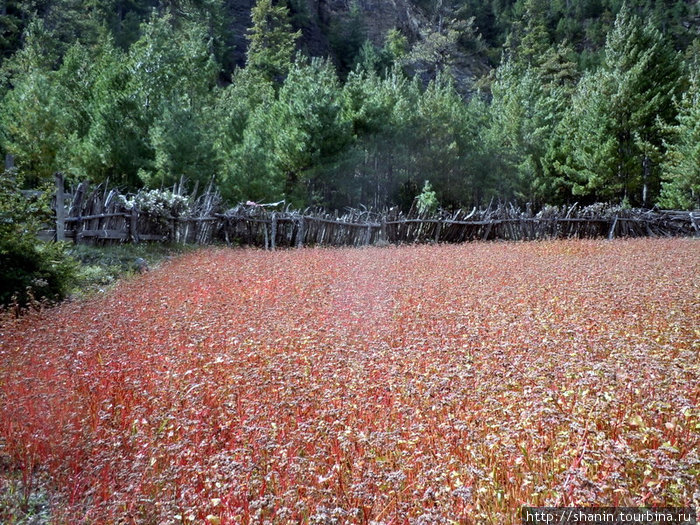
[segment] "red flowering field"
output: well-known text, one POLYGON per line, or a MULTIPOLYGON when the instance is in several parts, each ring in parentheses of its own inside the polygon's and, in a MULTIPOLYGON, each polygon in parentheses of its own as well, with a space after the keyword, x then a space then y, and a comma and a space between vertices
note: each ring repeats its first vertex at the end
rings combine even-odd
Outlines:
POLYGON ((178 258, 144 275, 121 283, 104 297, 71 303, 0 324, 0 454, 7 470, 49 480, 55 522, 101 524, 239 523, 514 524, 523 505, 698 505, 700 478, 700 244, 692 239, 648 240, 618 241, 560 241, 348 249, 309 249, 272 252, 240 249, 208 249, 178 258))

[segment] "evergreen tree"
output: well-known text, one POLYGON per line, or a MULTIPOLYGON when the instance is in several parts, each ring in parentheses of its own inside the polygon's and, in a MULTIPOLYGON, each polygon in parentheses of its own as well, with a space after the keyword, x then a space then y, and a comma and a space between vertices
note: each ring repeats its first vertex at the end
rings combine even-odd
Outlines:
POLYGON ((566 199, 567 191, 552 168, 553 159, 546 158, 559 152, 559 125, 568 107, 577 81, 578 73, 571 57, 573 53, 566 45, 548 49, 538 56, 521 52, 520 47, 513 50, 513 58, 506 59, 496 72, 492 90, 490 134, 491 144, 498 144, 504 192, 531 202, 543 202, 566 199))
POLYGON ((410 161, 413 169, 411 176, 417 180, 422 176, 430 180, 443 206, 454 207, 472 200, 472 195, 466 195, 474 172, 469 169, 473 167, 469 157, 473 150, 473 142, 475 137, 467 132, 466 117, 466 108, 450 77, 442 74, 429 84, 427 88, 419 97, 415 112, 415 121, 407 126, 407 135, 410 161))
POLYGON ((668 127, 670 137, 666 143, 667 149, 663 165, 663 178, 662 189, 658 205, 667 208, 694 209, 700 209, 700 73, 697 69, 692 75, 690 87, 683 96, 678 106, 677 124, 668 127))
POLYGON ((20 1, 14 0, 4 0, 0 5, 0 62, 9 57, 20 47, 21 41, 21 36, 24 28, 23 15, 20 1))
POLYGON ((350 140, 350 124, 342 118, 340 102, 340 84, 331 62, 314 59, 309 64, 299 60, 293 65, 285 82, 280 90, 278 99, 271 109, 275 132, 273 138, 274 164, 285 176, 287 194, 293 195, 300 184, 303 192, 307 190, 323 192, 326 181, 324 175, 325 169, 347 145, 350 140))
POLYGON ((211 140, 205 138, 210 127, 205 119, 211 91, 215 83, 218 69, 214 60, 206 28, 196 23, 188 22, 175 29, 171 15, 153 17, 145 29, 143 36, 130 48, 128 95, 134 99, 139 109, 137 118, 144 138, 152 152, 152 160, 139 170, 139 176, 147 186, 169 185, 183 175, 190 179, 207 179, 211 177, 213 166, 209 160, 214 157, 211 147, 211 140))
MULTIPOLYGON (((275 97, 273 84, 253 74, 247 69, 238 69, 234 73, 228 86, 218 91, 208 119, 213 124, 213 147, 219 168, 221 188, 224 197, 232 201, 264 199, 268 197, 277 198, 277 194, 269 195, 264 187, 252 181, 259 176, 262 181, 267 181, 268 170, 266 163, 259 160, 266 158, 265 151, 257 151, 265 148, 265 130, 261 128, 255 133, 248 129, 252 119, 266 118, 269 108, 275 97)), ((283 191, 281 184, 278 192, 283 191)), ((268 189, 272 191, 272 184, 268 189)))
POLYGON ((525 0, 522 7, 523 13, 520 20, 514 24, 506 45, 510 58, 526 65, 537 65, 550 45, 550 40, 547 25, 547 11, 548 3, 544 0, 525 0))
MULTIPOLYGON (((275 97, 270 83, 262 100, 256 100, 257 95, 250 92, 247 96, 248 104, 242 103, 241 113, 246 122, 240 141, 229 156, 226 183, 231 193, 245 199, 278 199, 283 197, 303 205, 317 193, 322 201, 331 181, 324 177, 333 171, 327 168, 351 140, 350 123, 342 118, 340 102, 340 85, 331 62, 315 59, 308 63, 301 58, 292 65, 287 77, 275 97)), ((230 140, 235 143, 240 128, 232 126, 230 140)), ((237 81, 256 82, 255 77, 243 76, 237 81)), ((243 84, 235 89, 240 93, 252 85, 243 84)), ((229 98, 229 108, 234 109, 233 100, 229 98)))
POLYGON ((456 64, 464 61, 468 53, 473 53, 481 50, 483 43, 472 18, 461 20, 455 18, 441 19, 428 28, 422 38, 415 43, 409 53, 404 56, 402 62, 409 72, 421 75, 426 82, 435 78, 441 73, 449 73, 456 64))
MULTIPOLYGON (((85 91, 71 93, 70 87, 60 84, 61 77, 51 69, 56 55, 52 53, 55 41, 51 32, 47 31, 41 22, 37 21, 29 26, 26 45, 4 67, 11 75, 11 89, 7 91, 0 106, 0 124, 2 128, 3 149, 16 157, 17 164, 28 184, 33 185, 52 178, 52 174, 60 169, 59 158, 67 153, 68 140, 77 134, 85 121, 81 106, 85 101, 81 98, 85 91)), ((77 66, 81 59, 72 60, 69 56, 67 63, 77 66)), ((80 84, 76 78, 75 88, 80 84)))
POLYGON ((650 22, 644 24, 628 7, 623 7, 607 40, 603 67, 583 78, 576 95, 569 120, 575 131, 571 134, 572 150, 567 171, 571 177, 576 193, 602 199, 628 199, 635 204, 649 204, 658 195, 659 179, 658 163, 663 150, 661 122, 671 122, 674 117, 673 97, 680 92, 682 68, 679 56, 650 22))
POLYGON ((137 176, 139 169, 150 162, 152 153, 146 141, 144 124, 140 117, 141 106, 128 88, 131 81, 129 64, 127 55, 113 43, 111 38, 105 37, 90 60, 89 97, 85 108, 89 116, 89 127, 79 144, 74 144, 66 165, 62 166, 61 170, 77 174, 82 178, 89 176, 92 180, 102 181, 108 178, 114 183, 126 188, 135 189, 143 183, 137 176))
POLYGON ((284 1, 274 6, 271 0, 258 0, 251 13, 253 23, 248 34, 249 45, 247 53, 246 67, 259 74, 264 78, 277 84, 281 84, 289 70, 297 41, 301 35, 300 31, 293 31, 289 17, 289 11, 284 1))
MULTIPOLYGON (((405 120, 397 117, 413 106, 405 100, 409 96, 414 103, 418 98, 412 95, 414 91, 396 65, 383 79, 376 72, 359 69, 351 72, 343 88, 342 99, 342 118, 350 123, 353 139, 352 145, 345 153, 340 164, 334 168, 336 175, 332 181, 336 196, 332 204, 341 206, 365 204, 378 208, 389 205, 408 175, 401 167, 406 154, 403 138, 405 134, 405 120)), ((409 207, 418 189, 416 183, 416 189, 407 200, 409 207)))
POLYGON ((361 61, 360 55, 364 46, 367 42, 367 30, 364 23, 363 15, 357 0, 351 0, 349 10, 347 17, 335 19, 331 21, 328 31, 328 37, 331 48, 335 56, 340 74, 344 77, 353 67, 357 63, 361 61))

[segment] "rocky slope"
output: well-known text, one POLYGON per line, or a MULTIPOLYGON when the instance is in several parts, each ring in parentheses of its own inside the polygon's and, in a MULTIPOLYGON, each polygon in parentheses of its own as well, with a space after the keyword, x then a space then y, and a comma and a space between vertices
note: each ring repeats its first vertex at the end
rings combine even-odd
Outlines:
MULTIPOLYGON (((437 27, 438 21, 433 20, 410 0, 292 0, 288 2, 294 25, 302 30, 303 36, 298 46, 313 56, 329 56, 336 60, 332 43, 334 38, 338 39, 337 29, 357 22, 363 39, 367 39, 378 47, 383 47, 388 31, 398 28, 411 44, 422 41, 437 27)), ((251 22, 250 11, 256 0, 235 0, 230 3, 234 20, 232 30, 236 36, 235 62, 242 66, 245 62, 245 52, 247 44, 245 34, 251 22)), ((462 92, 469 92, 474 81, 486 72, 487 68, 483 60, 474 57, 458 56, 452 67, 453 73, 462 92)))

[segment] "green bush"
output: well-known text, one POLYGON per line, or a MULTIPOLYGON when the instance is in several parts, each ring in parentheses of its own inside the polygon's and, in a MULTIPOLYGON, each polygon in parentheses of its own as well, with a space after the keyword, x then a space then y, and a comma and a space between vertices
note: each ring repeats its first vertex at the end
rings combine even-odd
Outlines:
POLYGON ((37 232, 41 224, 49 218, 48 190, 33 197, 26 197, 20 190, 23 179, 14 172, 4 172, 0 178, 0 305, 16 304, 23 306, 39 300, 57 301, 63 299, 69 291, 77 271, 77 262, 66 254, 64 243, 45 243, 38 240, 37 232))
POLYGON ((64 247, 61 243, 50 243, 38 242, 23 236, 19 238, 1 238, 0 243, 0 303, 6 305, 15 303, 24 306, 36 300, 59 301, 67 295, 74 280, 77 267, 77 263, 65 254, 64 247))
POLYGON ((417 205, 420 213, 433 213, 437 210, 439 203, 436 193, 433 189, 432 186, 428 180, 426 180, 421 193, 417 197, 417 205))

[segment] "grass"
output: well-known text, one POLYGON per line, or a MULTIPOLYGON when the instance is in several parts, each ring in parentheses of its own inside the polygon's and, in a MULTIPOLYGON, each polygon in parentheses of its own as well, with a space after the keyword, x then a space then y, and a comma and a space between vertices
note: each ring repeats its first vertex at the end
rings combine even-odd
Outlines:
POLYGON ((83 298, 96 294, 101 294, 108 290, 121 278, 132 276, 139 273, 138 259, 142 259, 146 262, 149 269, 157 268, 163 261, 175 256, 196 250, 197 246, 177 244, 149 243, 138 244, 117 244, 100 246, 96 245, 82 244, 71 245, 67 252, 81 264, 70 296, 74 299, 83 298))

